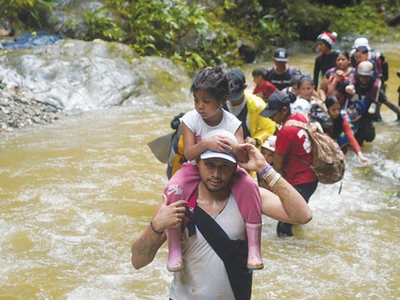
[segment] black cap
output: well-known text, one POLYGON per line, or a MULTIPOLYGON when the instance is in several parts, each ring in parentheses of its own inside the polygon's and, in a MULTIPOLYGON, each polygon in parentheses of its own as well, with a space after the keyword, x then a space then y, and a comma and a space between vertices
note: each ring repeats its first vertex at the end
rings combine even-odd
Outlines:
POLYGON ((284 107, 289 107, 290 105, 290 98, 288 94, 284 92, 278 91, 276 91, 271 94, 266 104, 266 108, 262 111, 261 111, 260 115, 264 117, 270 117, 280 110, 284 107))
POLYGON ((289 60, 288 55, 289 57, 288 51, 284 48, 277 48, 274 53, 274 57, 275 61, 282 62, 288 62, 289 60))
POLYGON ((245 87, 245 83, 246 83, 245 77, 243 73, 240 69, 235 69, 227 73, 227 77, 230 79, 230 93, 228 99, 232 101, 236 101, 242 98, 245 87))

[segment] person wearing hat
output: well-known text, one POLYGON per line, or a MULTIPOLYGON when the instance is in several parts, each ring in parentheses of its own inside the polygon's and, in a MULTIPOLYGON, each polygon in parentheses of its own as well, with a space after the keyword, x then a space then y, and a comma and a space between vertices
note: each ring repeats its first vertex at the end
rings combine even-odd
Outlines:
MULTIPOLYGON (((379 77, 378 74, 378 70, 375 61, 369 59, 369 51, 367 47, 365 46, 360 46, 356 48, 355 56, 356 64, 357 67, 361 62, 369 61, 373 66, 373 72, 372 76, 374 77, 374 82, 372 86, 371 93, 371 98, 372 102, 369 106, 368 113, 373 115, 377 113, 376 112, 378 105, 377 97, 378 95, 378 90, 380 89, 382 82, 379 77)), ((367 70, 363 73, 366 73, 365 76, 369 76, 369 72, 368 67, 367 70)), ((381 118, 379 115, 379 118, 375 117, 374 119, 379 119, 381 122, 381 118)), ((359 75, 363 75, 364 74, 358 73, 359 75)))
MULTIPOLYGON (((290 99, 287 93, 281 92, 274 92, 270 97, 266 107, 261 113, 262 116, 270 118, 275 121, 278 125, 282 125, 278 132, 275 147, 275 152, 273 158, 273 163, 274 169, 282 175, 303 197, 307 203, 317 187, 318 181, 314 171, 308 166, 312 164, 311 141, 307 133, 303 129, 293 126, 284 126, 288 120, 294 120, 307 123, 308 119, 304 114, 297 112, 292 114, 291 110, 290 99)), ((277 229, 277 236, 284 237, 292 236, 292 224, 283 222, 278 222, 277 229)))
POLYGON ((367 38, 363 37, 360 37, 355 40, 350 52, 351 62, 354 68, 360 62, 355 59, 357 48, 362 46, 367 48, 367 59, 362 60, 371 60, 375 63, 381 80, 383 85, 384 91, 386 87, 383 83, 388 80, 389 75, 388 74, 388 64, 385 59, 384 55, 380 52, 372 49, 367 38))
MULTIPOLYGON (((311 210, 299 193, 268 164, 255 146, 243 143, 241 147, 248 157, 247 163, 237 162, 235 157, 228 153, 208 150, 202 153, 196 161, 199 171, 200 177, 197 183, 197 193, 188 201, 180 200, 168 205, 165 194, 155 210, 150 222, 132 244, 131 249, 131 264, 136 269, 141 269, 152 262, 160 248, 167 239, 166 230, 176 227, 182 229, 182 244, 184 264, 184 269, 180 272, 174 272, 169 295, 169 299, 236 299, 247 300, 251 299, 252 287, 252 271, 247 269, 245 258, 247 254, 246 245, 246 228, 231 189, 236 168, 238 164, 245 168, 264 175, 266 183, 273 187, 274 193, 260 187, 263 212, 269 217, 279 220, 296 223, 308 223, 312 217, 311 210)), ((219 130, 218 135, 226 134, 219 130)))
POLYGON ((269 164, 273 165, 273 155, 275 151, 276 137, 276 135, 271 135, 271 136, 267 138, 261 146, 261 153, 269 164))
POLYGON ((289 54, 287 49, 283 48, 277 48, 274 52, 272 59, 275 65, 274 67, 271 67, 266 70, 266 79, 272 83, 280 91, 286 88, 291 86, 291 80, 293 76, 299 72, 297 69, 288 65, 289 58, 289 54))
POLYGON ((375 129, 372 122, 374 121, 374 110, 370 108, 372 107, 378 102, 384 104, 389 107, 392 111, 396 113, 398 118, 400 117, 400 107, 388 99, 384 91, 381 87, 381 82, 374 70, 374 64, 370 61, 363 61, 358 64, 352 85, 346 87, 346 91, 356 95, 356 97, 362 100, 366 107, 368 113, 363 113, 360 119, 354 124, 357 127, 355 136, 360 146, 363 146, 364 141, 371 142, 375 139, 375 129))
POLYGON ((322 32, 317 38, 317 42, 319 53, 316 58, 314 66, 314 71, 313 76, 315 89, 318 90, 319 79, 320 75, 324 76, 327 70, 336 66, 336 59, 338 55, 338 51, 333 49, 333 46, 336 41, 337 33, 322 32))
POLYGON ((224 104, 223 108, 237 117, 242 123, 244 142, 252 144, 259 148, 264 141, 266 139, 276 131, 276 124, 270 119, 260 116, 260 112, 264 109, 266 105, 264 101, 259 97, 246 91, 247 86, 245 77, 243 73, 240 69, 234 69, 226 74, 230 81, 230 93, 228 97, 228 101, 224 104))
MULTIPOLYGON (((372 59, 369 44, 368 46, 368 42, 367 45, 361 45, 356 48, 352 59, 354 59, 354 65, 356 68, 358 64, 363 61, 370 61, 374 66, 374 71, 376 78, 374 85, 374 89, 370 92, 374 95, 373 100, 377 94, 378 89, 381 88, 385 91, 384 78, 382 75, 382 61, 378 58, 372 59)), ((382 121, 380 113, 380 103, 376 101, 370 106, 369 113, 374 114, 374 121, 378 121, 378 122, 382 121)))
MULTIPOLYGON (((169 204, 184 199, 188 200, 196 189, 199 176, 199 171, 195 162, 205 150, 233 152, 238 160, 248 159, 245 154, 237 144, 244 142, 242 125, 240 120, 235 116, 222 108, 232 91, 232 82, 225 72, 219 67, 208 67, 199 71, 194 78, 190 91, 193 95, 195 109, 187 113, 180 119, 183 133, 184 155, 188 161, 170 178, 164 191, 169 204), (224 136, 208 136, 209 132, 217 129, 228 131, 233 135, 235 139, 226 139, 224 136), (232 140, 238 141, 232 144, 232 140)), ((260 245, 256 238, 261 231, 261 224, 260 193, 259 188, 253 177, 245 169, 238 167, 235 174, 232 192, 237 202, 245 223, 248 237, 249 251, 247 266, 252 270, 264 268, 260 250, 260 245)), ((167 264, 167 269, 172 272, 179 272, 183 267, 179 228, 167 230, 169 252, 167 264)))

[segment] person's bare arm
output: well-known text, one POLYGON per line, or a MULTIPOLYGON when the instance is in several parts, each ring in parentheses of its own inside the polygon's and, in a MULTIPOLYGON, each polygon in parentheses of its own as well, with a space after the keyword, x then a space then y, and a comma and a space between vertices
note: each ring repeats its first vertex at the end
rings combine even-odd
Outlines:
POLYGON ((334 79, 333 78, 330 84, 329 84, 327 89, 326 96, 334 95, 336 90, 336 88, 339 82, 339 81, 338 77, 340 76, 335 76, 334 79))
POLYGON ((288 183, 284 178, 280 178, 275 185, 273 189, 274 193, 264 188, 260 188, 261 204, 261 209, 263 214, 276 220, 294 224, 304 224, 309 222, 312 218, 312 211, 304 199, 293 186, 288 183))
POLYGON ((318 95, 319 99, 320 99, 324 102, 325 102, 327 90, 328 90, 328 83, 329 81, 327 77, 325 76, 323 76, 323 78, 321 82, 320 86, 318 90, 318 95))
POLYGON ((240 144, 244 143, 244 139, 243 138, 244 134, 243 132, 243 128, 244 127, 240 126, 239 127, 235 133, 235 137, 236 137, 238 143, 240 144))
MULTIPOLYGON (((224 136, 214 136, 207 138, 203 138, 196 136, 183 122, 182 129, 184 141, 184 155, 187 160, 193 160, 199 158, 202 153, 208 149, 213 151, 230 153, 231 151, 236 156, 238 160, 248 158, 239 146, 233 144, 230 140, 224 136)), ((242 132, 235 135, 239 143, 243 143, 243 132, 240 126, 237 132, 242 132)))
MULTIPOLYGON (((262 213, 270 217, 284 222, 302 224, 309 222, 312 218, 312 212, 308 205, 302 196, 298 193, 296 189, 283 178, 281 177, 274 183, 272 188, 274 193, 271 192, 263 188, 260 188, 262 213)), ((246 169, 254 171, 260 174, 260 173, 264 168, 269 166, 260 152, 253 145, 245 144, 240 147, 248 154, 249 160, 247 163, 239 163, 239 165, 246 169)), ((267 184, 271 184, 277 175, 277 172, 273 171, 266 179, 267 184)))
POLYGON ((283 164, 285 157, 284 155, 280 154, 279 154, 275 152, 273 158, 273 165, 275 170, 282 175, 284 175, 283 172, 283 164))
POLYGON ((184 155, 187 160, 192 160, 197 159, 200 155, 202 153, 207 149, 207 146, 205 141, 198 141, 196 144, 196 140, 195 133, 190 130, 185 123, 182 123, 182 129, 184 145, 184 155))
POLYGON ((236 132, 235 135, 235 136, 239 145, 235 145, 237 144, 232 144, 232 153, 234 154, 238 161, 245 162, 246 162, 248 158, 247 155, 240 146, 238 146, 243 143, 244 143, 243 135, 243 128, 241 125, 236 132))
POLYGON ((159 204, 154 213, 152 219, 153 229, 150 224, 146 227, 143 233, 132 243, 131 250, 131 260, 132 266, 136 269, 142 268, 152 262, 158 250, 166 240, 166 235, 164 230, 171 228, 180 224, 185 214, 185 207, 186 201, 182 200, 177 201, 167 206, 167 199, 165 195, 163 195, 163 199, 159 204))

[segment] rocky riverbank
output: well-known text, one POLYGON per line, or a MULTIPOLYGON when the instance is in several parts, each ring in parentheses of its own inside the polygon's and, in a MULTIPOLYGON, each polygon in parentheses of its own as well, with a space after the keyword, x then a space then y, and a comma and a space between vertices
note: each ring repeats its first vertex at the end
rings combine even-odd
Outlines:
POLYGON ((43 125, 51 123, 58 119, 65 114, 63 111, 47 103, 43 103, 33 99, 29 99, 19 92, 17 88, 11 89, 7 88, 4 83, 0 83, 0 132, 10 132, 17 128, 21 128, 35 124, 43 125))
POLYGON ((191 81, 184 67, 176 66, 170 59, 155 57, 139 57, 129 46, 118 43, 110 43, 99 40, 88 42, 76 40, 67 39, 48 45, 0 52, 0 132, 6 132, 36 124, 49 124, 63 116, 71 114, 77 111, 87 111, 125 105, 131 105, 144 107, 161 106, 170 106, 176 103, 187 101, 189 97, 188 91, 191 81))

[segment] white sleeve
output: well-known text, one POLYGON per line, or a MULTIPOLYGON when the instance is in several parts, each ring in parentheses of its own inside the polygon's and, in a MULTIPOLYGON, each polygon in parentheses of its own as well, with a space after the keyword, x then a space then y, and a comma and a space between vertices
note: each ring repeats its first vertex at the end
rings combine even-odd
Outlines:
POLYGON ((185 123, 186 126, 194 133, 198 132, 197 131, 196 124, 198 124, 197 117, 198 119, 199 115, 196 110, 193 110, 188 112, 181 118, 180 119, 181 123, 185 123))

